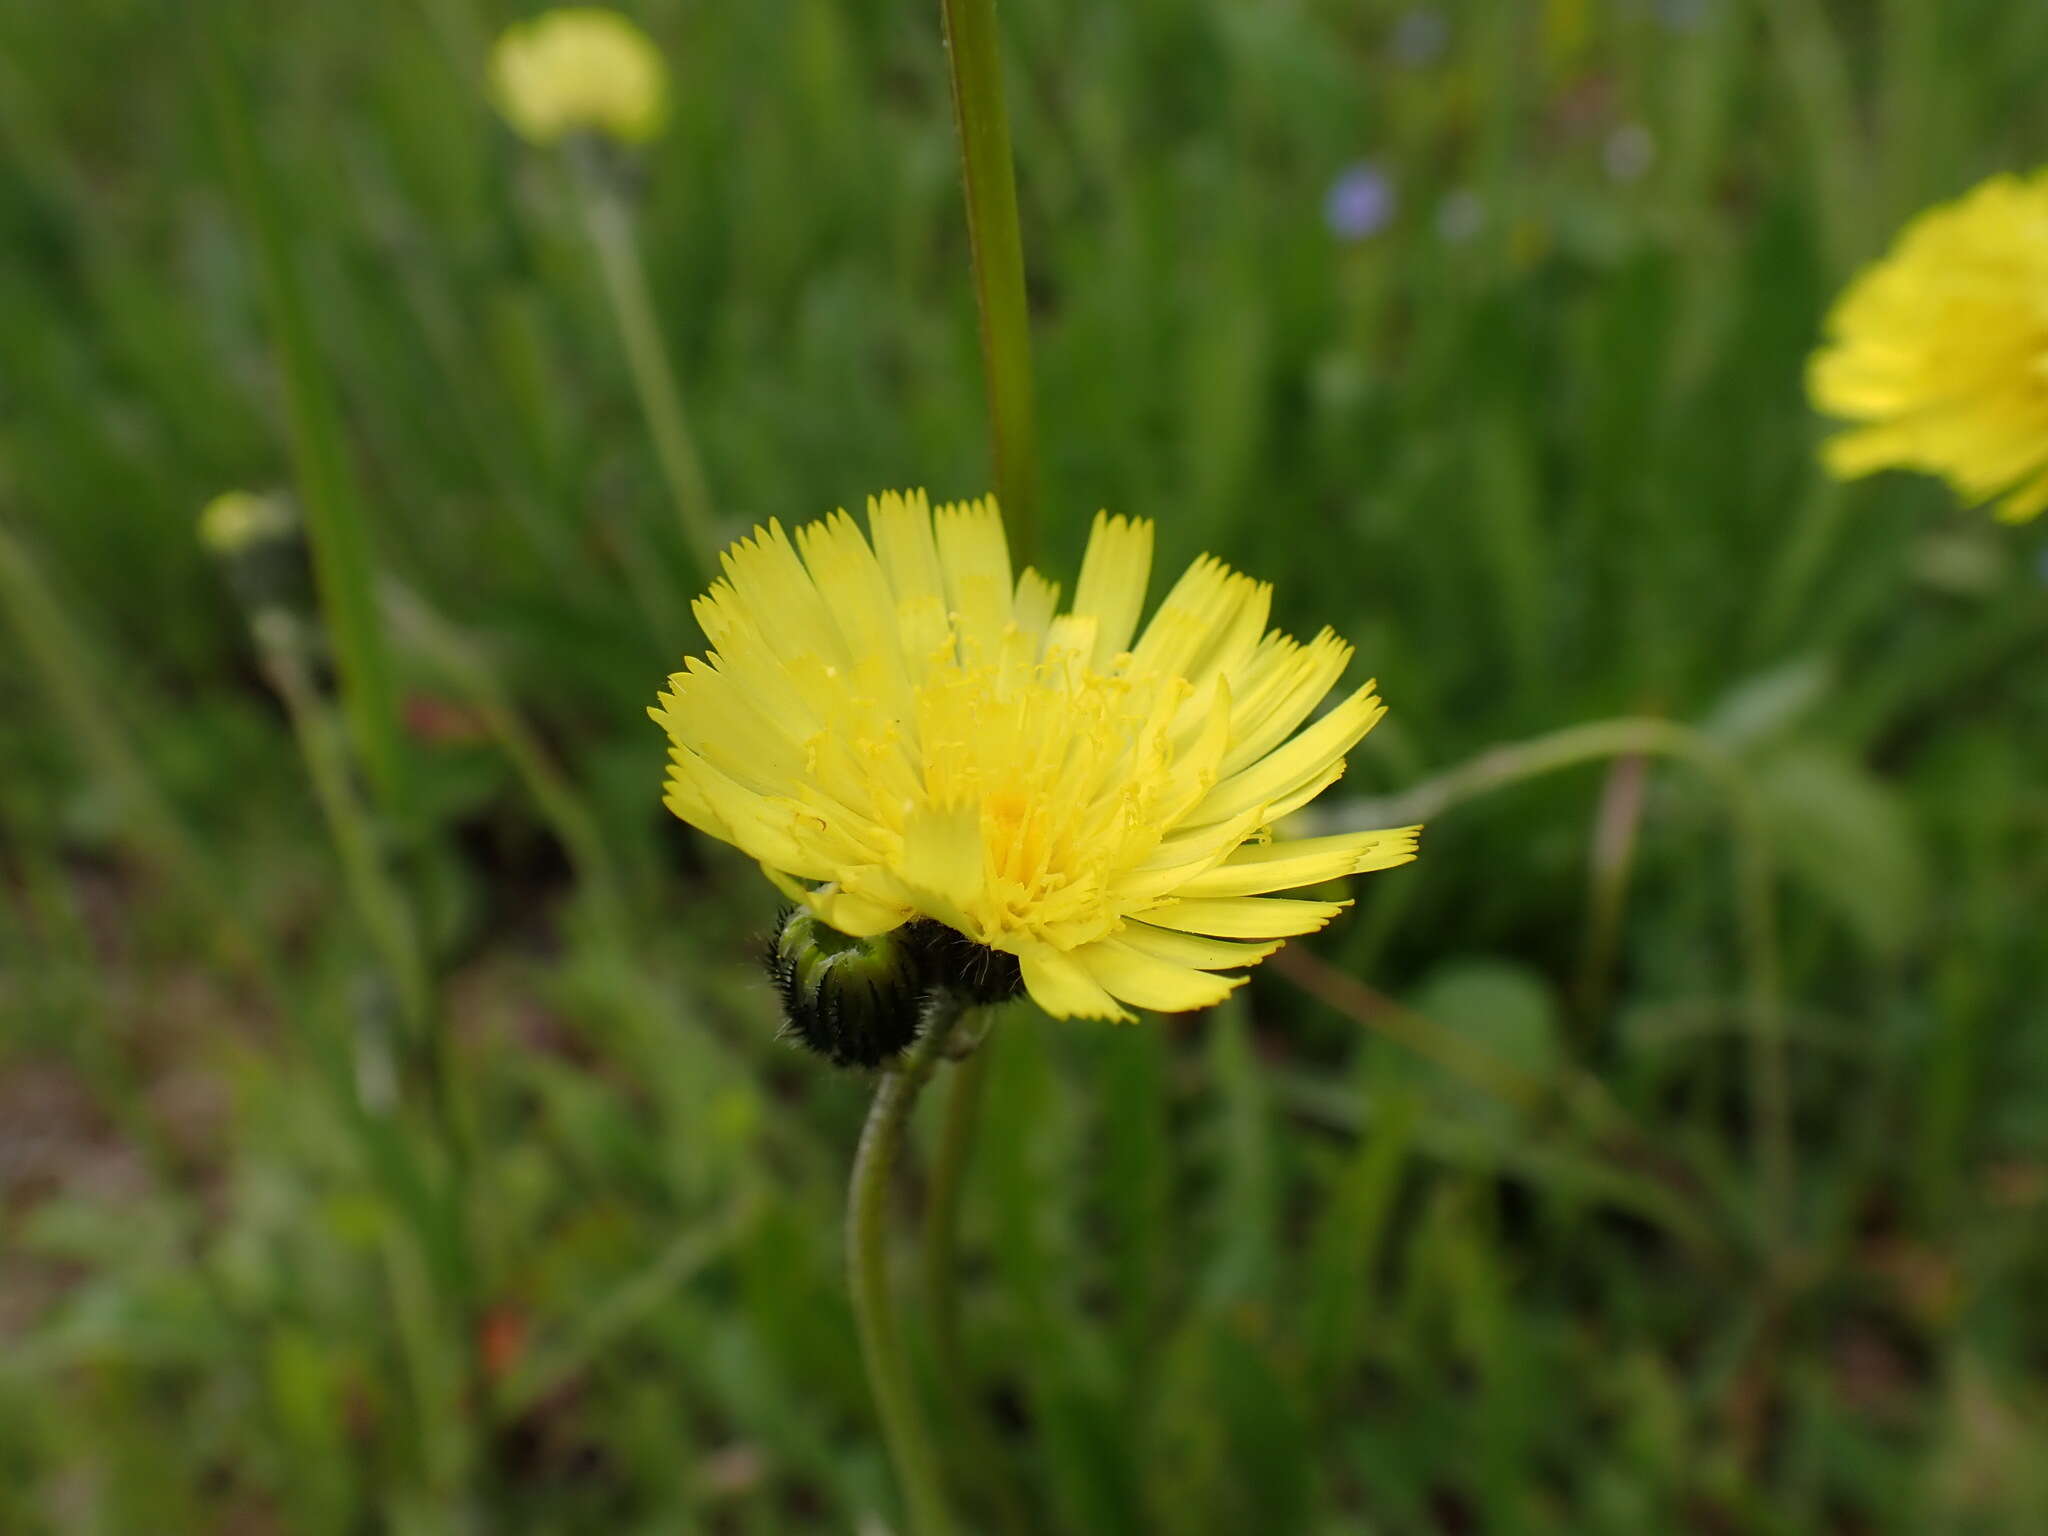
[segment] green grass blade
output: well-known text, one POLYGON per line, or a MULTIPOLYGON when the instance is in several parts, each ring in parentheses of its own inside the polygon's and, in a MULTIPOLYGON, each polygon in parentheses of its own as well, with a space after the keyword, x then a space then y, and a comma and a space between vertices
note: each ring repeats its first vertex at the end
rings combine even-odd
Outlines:
POLYGON ((214 122, 229 183, 254 246, 285 391, 297 488, 305 510, 321 604, 336 656, 352 739, 385 808, 399 811, 405 804, 405 761, 393 674, 376 606, 370 532, 346 445, 344 429, 295 248, 237 64, 217 28, 198 26, 214 122))

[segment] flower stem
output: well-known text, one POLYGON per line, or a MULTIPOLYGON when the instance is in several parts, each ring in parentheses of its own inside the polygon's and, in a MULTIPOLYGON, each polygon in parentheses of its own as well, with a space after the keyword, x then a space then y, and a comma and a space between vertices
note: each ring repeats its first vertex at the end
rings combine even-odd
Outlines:
POLYGON ((716 571, 720 547, 707 478, 683 406, 680 387, 664 347, 634 229, 631 210, 616 173, 590 156, 571 152, 571 167, 588 229, 619 328, 633 380, 692 561, 705 578, 716 571))
POLYGON ((341 862, 346 887, 366 931, 385 966, 407 1028, 416 1043, 432 1029, 433 1001, 429 970, 405 896, 387 867, 377 820, 355 788, 348 749, 320 699, 296 621, 278 610, 255 614, 252 624, 262 667, 285 706, 320 809, 341 862))
POLYGON ((941 991, 929 1006, 924 1034, 899 1060, 883 1069, 855 1157, 849 1189, 846 1240, 852 1302, 870 1386, 915 1536, 947 1536, 955 1529, 889 1293, 885 1243, 885 1220, 889 1184, 911 1111, 966 1009, 961 999, 941 991))
POLYGON ((962 1353, 958 1277, 958 1223, 966 1168, 972 1156, 990 1060, 983 1044, 957 1063, 950 1075, 926 1201, 922 1239, 923 1297, 934 1340, 936 1363, 946 1407, 974 1459, 973 1482, 987 1491, 1003 1530, 1021 1533, 1029 1528, 1020 1493, 1004 1464, 985 1415, 977 1408, 962 1353))
POLYGON ((1004 98, 994 0, 940 0, 961 153, 966 212, 978 306, 996 491, 1019 563, 1030 561, 1035 547, 1039 491, 1028 307, 1013 156, 1004 98))

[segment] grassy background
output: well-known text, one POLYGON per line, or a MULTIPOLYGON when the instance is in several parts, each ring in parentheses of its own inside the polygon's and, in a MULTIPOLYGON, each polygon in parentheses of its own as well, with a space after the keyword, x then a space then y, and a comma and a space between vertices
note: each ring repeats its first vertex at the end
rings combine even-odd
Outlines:
MULTIPOLYGON (((988 1046, 991 1094, 961 1216, 967 1398, 941 1416, 952 1483, 976 1530, 2031 1532, 2048 1506, 2048 1031, 2047 546, 1899 477, 1841 492, 1817 479, 1800 372, 1829 294, 1917 206, 2043 156, 2048 9, 1986 0, 1560 0, 1518 6, 1040 0, 1004 11, 1036 327, 1051 569, 1068 578, 1097 505, 1158 518, 1165 567, 1207 548, 1278 582, 1277 621, 1346 632, 1394 705, 1334 799, 1395 793, 1494 744, 1621 713, 1697 725, 1769 839, 1774 913, 1733 884, 1727 783, 1680 766, 1588 765, 1446 810, 1414 867, 1361 882, 1357 910, 1211 1015, 1116 1030, 1013 1013, 988 1046), (1746 958, 1765 930, 1782 961, 1788 1106, 1774 1118, 1746 958), (1355 242, 1325 225, 1325 188, 1365 158, 1397 189, 1392 224, 1355 242), (1479 1043, 1531 1092, 1421 1055, 1479 1043)), ((0 14, 0 715, 0 1530, 32 1531, 846 1530, 895 1517, 842 1289, 837 1222, 867 1087, 780 1046, 753 954, 775 903, 752 869, 659 812, 660 740, 642 712, 686 645, 691 574, 561 166, 514 145, 482 100, 480 60, 513 6, 465 0, 291 6, 75 0, 0 14), (354 783, 313 625, 260 642, 192 521, 216 491, 292 484, 296 421, 310 509, 360 537, 402 730, 374 815, 354 783), (336 850, 315 784, 376 846, 336 850), (294 333, 265 288, 283 270, 305 301, 294 333)), ((675 66, 675 116, 645 161, 644 251, 725 525, 801 520, 889 485, 976 494, 987 476, 975 332, 943 65, 931 6, 649 0, 633 7, 675 66)))

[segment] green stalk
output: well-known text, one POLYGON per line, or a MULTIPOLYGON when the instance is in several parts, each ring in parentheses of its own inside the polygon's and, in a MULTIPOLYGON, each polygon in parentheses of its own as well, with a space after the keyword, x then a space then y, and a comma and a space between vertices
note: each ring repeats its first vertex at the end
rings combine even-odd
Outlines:
POLYGON ((207 60, 216 125, 232 190, 254 241, 284 385, 297 488, 305 510, 320 601, 333 648, 351 735, 386 810, 404 805, 404 760, 395 686, 372 588, 372 559, 361 499, 345 450, 339 412, 326 375, 290 235, 263 157, 240 79, 216 27, 198 27, 207 60))
POLYGON ((940 0, 962 163, 966 211, 978 305, 996 493, 1006 517, 1015 560, 1028 564, 1035 551, 1039 497, 1036 431, 1026 286, 1013 157, 1003 89, 994 0, 940 0))
POLYGON ((572 176, 660 467, 672 498, 690 558, 706 580, 718 569, 717 555, 724 545, 717 534, 709 483, 683 407, 681 390, 664 346, 635 232, 631 208, 614 171, 599 158, 602 145, 572 145, 569 158, 572 176))
POLYGON ((912 1536, 946 1536, 956 1528, 945 1495, 932 1439, 917 1394, 888 1287, 885 1232, 889 1183, 916 1098, 935 1069, 966 1009, 958 998, 941 991, 930 1004, 924 1033, 899 1060, 883 1069, 856 1154, 849 1189, 846 1240, 852 1301, 870 1387, 906 1506, 912 1536))
POLYGON ((1348 825, 1400 825, 1426 821, 1460 803, 1536 777, 1589 762, 1636 755, 1665 757, 1687 762, 1717 786, 1729 814, 1751 1042, 1750 1087, 1755 1116, 1753 1152, 1763 1193, 1758 1228, 1765 1247, 1776 1247, 1787 1234, 1793 1179, 1791 1108, 1777 934, 1775 868, 1761 806, 1748 778, 1734 758, 1704 734, 1677 722, 1650 717, 1622 717, 1563 729, 1528 741, 1498 747, 1396 796, 1352 801, 1322 818, 1348 825))
POLYGON ((973 1460, 972 1481, 987 1491, 1003 1530, 1019 1534, 1029 1529, 1022 1499, 973 1395, 961 1341, 959 1290, 957 1283, 959 1218, 967 1166, 971 1160, 991 1057, 979 1046, 958 1063, 949 1077, 937 1144, 933 1151, 922 1238, 923 1293, 934 1344, 934 1356, 947 1412, 973 1460))
POLYGON ((386 868, 378 829, 371 809, 362 802, 352 778, 348 750, 320 696, 304 656, 296 619, 278 609, 253 614, 252 625, 264 671, 284 703, 319 805, 342 865, 348 892, 395 986, 406 1025, 416 1038, 430 1031, 432 996, 429 974, 406 900, 386 868))

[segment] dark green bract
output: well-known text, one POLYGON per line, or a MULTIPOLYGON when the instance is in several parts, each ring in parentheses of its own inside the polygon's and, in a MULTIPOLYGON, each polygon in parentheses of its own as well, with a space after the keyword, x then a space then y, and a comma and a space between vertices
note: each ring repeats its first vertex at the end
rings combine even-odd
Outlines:
POLYGON ((1022 990, 1016 958, 978 944, 936 921, 918 920, 875 938, 851 939, 830 928, 802 906, 784 911, 764 959, 781 998, 785 1034, 841 1067, 876 1067, 894 1058, 918 1038, 932 997, 943 990, 977 1005, 1007 1001, 1022 990))

